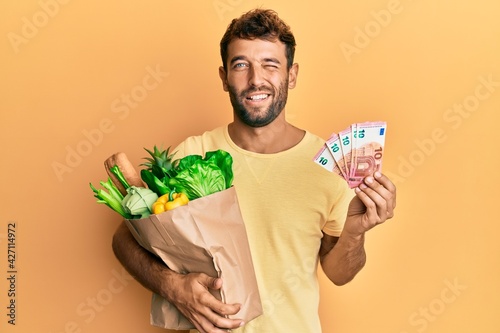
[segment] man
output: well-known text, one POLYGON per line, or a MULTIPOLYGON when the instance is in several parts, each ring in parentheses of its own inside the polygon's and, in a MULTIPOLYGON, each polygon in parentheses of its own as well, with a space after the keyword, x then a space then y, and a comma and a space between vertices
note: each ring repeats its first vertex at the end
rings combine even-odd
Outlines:
POLYGON ((170 301, 203 333, 222 332, 239 328, 243 332, 321 332, 318 314, 319 293, 316 269, 319 260, 326 275, 336 286, 349 282, 365 264, 364 235, 368 230, 392 217, 396 198, 396 189, 389 179, 378 173, 366 178, 362 184, 352 192, 342 178, 316 165, 311 159, 323 144, 324 140, 287 122, 284 112, 288 91, 296 86, 299 66, 294 61, 295 39, 289 28, 273 11, 259 9, 248 12, 231 23, 221 41, 221 54, 223 65, 218 69, 224 90, 228 92, 234 112, 234 121, 228 125, 186 140, 176 149, 179 157, 191 154, 203 155, 207 150, 224 149, 233 155, 235 176, 234 183, 247 231, 260 293, 264 306, 264 314, 248 323, 225 317, 239 313, 239 304, 223 304, 209 293, 207 289, 219 289, 224 282, 217 278, 195 273, 180 275, 168 269, 164 264, 144 250, 136 243, 125 225, 119 227, 113 239, 113 247, 117 257, 130 272, 146 287, 170 301))

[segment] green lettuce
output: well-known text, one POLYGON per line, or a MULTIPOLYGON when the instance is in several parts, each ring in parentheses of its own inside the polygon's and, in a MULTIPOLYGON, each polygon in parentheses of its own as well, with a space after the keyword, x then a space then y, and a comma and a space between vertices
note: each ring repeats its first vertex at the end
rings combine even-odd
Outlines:
POLYGON ((176 191, 185 193, 191 201, 192 200, 205 196, 227 189, 232 185, 233 177, 232 165, 233 161, 231 156, 228 152, 221 150, 207 152, 204 158, 199 155, 189 155, 177 161, 175 168, 176 176, 169 179, 168 186, 176 191))

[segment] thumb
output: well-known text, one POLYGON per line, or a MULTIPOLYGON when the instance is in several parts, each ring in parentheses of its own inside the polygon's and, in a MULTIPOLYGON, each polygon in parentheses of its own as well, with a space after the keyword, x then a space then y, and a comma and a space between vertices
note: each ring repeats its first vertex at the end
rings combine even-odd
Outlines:
POLYGON ((350 216, 362 214, 366 212, 366 208, 364 204, 359 197, 360 193, 356 193, 356 196, 354 196, 349 204, 348 209, 348 211, 347 215, 350 216))

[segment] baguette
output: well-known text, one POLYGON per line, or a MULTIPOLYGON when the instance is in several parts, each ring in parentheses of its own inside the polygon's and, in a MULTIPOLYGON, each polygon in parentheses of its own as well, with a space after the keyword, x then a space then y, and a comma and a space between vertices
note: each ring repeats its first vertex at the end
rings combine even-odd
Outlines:
POLYGON ((118 152, 107 158, 104 163, 105 168, 107 173, 111 179, 113 183, 122 194, 126 196, 127 192, 125 188, 117 178, 111 171, 110 169, 116 165, 117 165, 130 186, 145 187, 145 185, 136 170, 127 157, 125 153, 121 152, 118 152))

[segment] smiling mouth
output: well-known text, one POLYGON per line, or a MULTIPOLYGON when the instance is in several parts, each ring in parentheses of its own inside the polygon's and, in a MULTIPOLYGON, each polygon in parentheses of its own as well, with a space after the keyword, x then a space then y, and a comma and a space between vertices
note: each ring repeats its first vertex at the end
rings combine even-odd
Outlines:
POLYGON ((247 100, 254 101, 261 101, 267 99, 270 95, 271 94, 267 94, 263 93, 264 94, 259 94, 246 97, 247 100))

